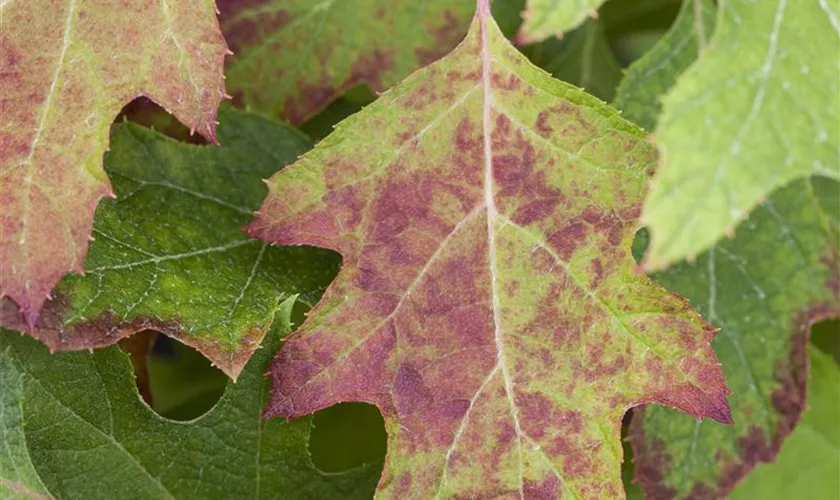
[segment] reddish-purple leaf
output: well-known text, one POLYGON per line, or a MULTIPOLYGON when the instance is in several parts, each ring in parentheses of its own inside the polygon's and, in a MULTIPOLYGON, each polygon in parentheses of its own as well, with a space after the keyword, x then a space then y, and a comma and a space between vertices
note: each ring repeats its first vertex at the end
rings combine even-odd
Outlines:
POLYGON ((150 97, 208 140, 215 141, 216 108, 224 95, 222 68, 227 49, 219 29, 212 0, 118 2, 114 0, 23 0, 0 3, 3 28, 0 32, 0 183, 0 297, 9 296, 17 303, 28 324, 33 324, 52 287, 68 270, 81 273, 96 206, 101 197, 113 195, 102 165, 102 157, 107 147, 109 126, 121 107, 141 94, 150 97))
POLYGON ((275 384, 266 415, 294 418, 343 401, 363 401, 377 405, 385 419, 390 448, 378 490, 381 496, 411 498, 556 498, 567 494, 588 499, 622 494, 620 427, 626 409, 645 402, 657 402, 724 422, 731 421, 723 375, 709 343, 716 333, 682 299, 658 287, 637 271, 630 250, 647 179, 656 157, 638 130, 599 101, 533 67, 499 32, 486 1, 482 1, 466 40, 446 57, 413 75, 346 122, 308 154, 271 180, 269 197, 248 231, 275 244, 323 246, 342 253, 343 269, 302 328, 285 343, 271 369, 275 384))

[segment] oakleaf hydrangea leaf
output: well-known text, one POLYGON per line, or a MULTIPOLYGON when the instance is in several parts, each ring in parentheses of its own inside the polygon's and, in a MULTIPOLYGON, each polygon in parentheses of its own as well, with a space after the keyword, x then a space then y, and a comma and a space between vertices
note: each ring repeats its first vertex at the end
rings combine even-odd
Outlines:
POLYGON ((270 248, 266 243, 248 238, 241 231, 267 193, 262 181, 310 147, 307 139, 290 127, 242 111, 222 111, 219 137, 223 146, 197 146, 178 142, 145 128, 127 122, 115 125, 105 166, 119 197, 102 203, 97 212, 93 230, 94 240, 85 263, 85 276, 68 275, 59 284, 35 326, 30 330, 21 320, 12 304, 6 302, 1 318, 6 327, 28 332, 55 350, 101 347, 146 328, 158 330, 198 349, 234 379, 268 330, 278 303, 290 294, 300 294, 304 302, 313 303, 341 262, 333 253, 311 248, 270 248))
POLYGON ((389 438, 387 462, 377 491, 381 498, 559 497, 568 494, 589 498, 621 495, 621 419, 627 408, 646 402, 661 402, 697 416, 730 421, 724 379, 709 343, 716 333, 682 299, 653 284, 637 270, 630 251, 645 184, 656 155, 638 130, 596 99, 534 67, 500 33, 483 0, 466 38, 451 54, 417 72, 345 122, 302 159, 271 179, 269 196, 248 231, 275 244, 319 246, 334 249, 343 255, 343 267, 300 331, 287 340, 271 367, 275 386, 265 414, 295 418, 345 400, 373 403, 382 411, 389 438))
POLYGON ((660 114, 661 108, 659 97, 671 89, 681 74, 696 61, 700 51, 705 49, 713 29, 716 10, 711 0, 684 0, 676 19, 669 30, 648 52, 629 67, 617 91, 614 104, 617 108, 621 109, 624 117, 648 130, 653 130, 660 114))
POLYGON ((522 14, 523 22, 517 39, 523 43, 539 42, 550 37, 562 38, 565 32, 572 30, 579 25, 588 17, 597 17, 597 9, 606 0, 527 0, 526 9, 522 14))
MULTIPOLYGON (((335 498, 358 500, 370 498, 380 464, 370 464, 341 473, 321 473, 311 462, 308 451, 311 418, 289 423, 260 418, 270 387, 270 381, 262 376, 271 356, 278 348, 281 335, 289 331, 289 315, 295 299, 291 297, 280 306, 276 326, 267 337, 263 348, 252 357, 237 383, 230 382, 217 405, 204 415, 189 422, 174 422, 158 416, 139 398, 128 356, 115 346, 90 353, 82 352, 52 354, 35 341, 8 331, 0 331, 0 373, 10 369, 18 371, 24 392, 17 404, 23 408, 23 420, 12 429, 25 435, 28 452, 39 478, 55 498, 101 498, 106 491, 108 498, 165 498, 221 500, 240 499, 306 499, 317 500, 335 498)), ((12 423, 5 413, 0 413, 0 429, 12 423)), ((7 398, 5 390, 0 397, 7 398)))
POLYGON ((795 498, 804 494, 811 500, 834 500, 840 497, 840 483, 837 476, 840 464, 840 399, 837 392, 840 387, 840 370, 834 359, 812 346, 808 346, 809 368, 807 408, 792 435, 787 439, 774 463, 760 465, 737 486, 729 498, 736 500, 751 500, 759 498, 795 498))
POLYGON ((720 3, 718 20, 707 50, 663 99, 663 110, 655 136, 663 157, 645 204, 643 222, 651 229, 651 247, 644 263, 648 269, 660 269, 684 258, 690 258, 707 249, 724 234, 732 234, 736 225, 777 189, 799 178, 815 175, 840 180, 840 58, 840 28, 837 2, 815 1, 810 2, 729 0, 720 3))
POLYGON ((632 417, 631 436, 635 455, 636 477, 651 498, 724 498, 737 482, 761 462, 773 462, 806 407, 807 356, 806 347, 811 323, 829 317, 840 317, 840 270, 838 254, 840 228, 837 218, 840 213, 840 184, 819 178, 795 181, 759 206, 737 231, 733 239, 722 240, 692 263, 681 263, 652 278, 688 298, 708 321, 722 330, 713 345, 735 397, 730 398, 735 426, 712 425, 691 419, 664 408, 650 407, 632 417))
POLYGON ((222 67, 227 48, 219 30, 213 0, 158 1, 72 0, 12 0, 0 3, 0 81, 3 87, 0 96, 0 254, 0 297, 12 297, 29 323, 33 325, 50 290, 63 275, 71 270, 81 274, 96 205, 104 196, 113 196, 102 166, 102 157, 107 148, 109 127, 122 106, 140 95, 147 95, 210 141, 215 141, 215 111, 224 94, 222 67))
POLYGON ((472 12, 473 0, 357 0, 352 2, 332 0, 264 0, 260 1, 218 0, 223 31, 235 54, 229 64, 226 72, 231 93, 248 107, 279 115, 293 124, 302 123, 352 86, 365 82, 374 91, 385 90, 418 68, 446 54, 463 38, 472 12))

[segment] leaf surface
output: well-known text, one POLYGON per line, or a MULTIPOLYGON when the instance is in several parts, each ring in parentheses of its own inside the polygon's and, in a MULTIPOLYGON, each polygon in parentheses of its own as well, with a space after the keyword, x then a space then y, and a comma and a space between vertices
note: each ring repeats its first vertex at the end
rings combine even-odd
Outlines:
POLYGON ((837 472, 840 468, 840 401, 840 371, 835 361, 828 355, 809 345, 809 368, 807 408, 793 433, 785 442, 775 462, 771 464, 761 464, 737 486, 730 497, 735 500, 748 500, 758 498, 795 498, 807 492, 808 498, 815 500, 832 500, 840 497, 840 483, 837 479, 837 472))
POLYGON ((216 108, 224 95, 222 68, 227 49, 219 29, 212 0, 119 2, 112 0, 11 0, 0 4, 3 28, 0 32, 0 116, 0 183, 3 189, 0 198, 0 297, 12 297, 29 323, 33 325, 46 298, 57 281, 69 271, 81 272, 98 200, 113 193, 102 167, 102 157, 108 146, 108 129, 121 107, 140 95, 147 95, 211 142, 215 141, 216 108))
POLYGON ((0 450, 0 498, 7 500, 30 500, 51 498, 36 472, 26 447, 26 440, 23 430, 23 410, 22 405, 23 383, 21 374, 13 364, 9 362, 7 347, 0 345, 0 407, 0 434, 4 446, 0 450))
POLYGON ((706 51, 663 99, 663 111, 655 135, 663 158, 645 203, 643 221, 651 230, 651 247, 644 263, 647 269, 660 269, 684 258, 690 258, 707 249, 724 234, 731 234, 738 223, 777 189, 796 179, 815 175, 840 180, 840 63, 836 55, 840 49, 840 28, 837 3, 821 1, 806 2, 729 0, 721 3, 716 28, 706 51))
POLYGON ((352 2, 333 0, 271 0, 267 1, 219 0, 220 17, 223 31, 235 54, 227 68, 227 82, 233 95, 248 107, 275 114, 294 124, 301 124, 354 85, 365 83, 374 91, 384 91, 416 69, 444 55, 462 39, 469 23, 474 0, 388 0, 360 0, 352 2))
POLYGON ((524 43, 538 42, 551 37, 562 38, 565 32, 572 30, 579 25, 588 17, 597 17, 597 10, 605 0, 578 0, 574 1, 562 0, 527 0, 526 9, 522 14, 523 20, 517 39, 524 43))
MULTIPOLYGON (((287 296, 300 293, 304 302, 312 303, 338 268, 338 256, 322 250, 301 248, 276 249, 244 235, 239 229, 251 219, 267 189, 262 181, 310 147, 305 137, 287 126, 242 111, 222 111, 219 131, 222 147, 183 144, 131 123, 115 124, 105 166, 119 197, 102 203, 96 214, 91 247, 85 263, 85 277, 69 275, 60 282, 31 334, 56 351, 104 346, 149 327, 177 338, 201 351, 227 374, 235 378, 267 332, 278 303, 287 296)), ((1 319, 6 327, 21 331, 28 330, 12 304, 6 302, 1 319)))
MULTIPOLYGON (((368 465, 341 473, 323 474, 312 465, 306 448, 312 426, 310 418, 290 423, 260 419, 271 383, 263 374, 270 357, 278 348, 281 335, 289 330, 289 317, 294 297, 282 303, 274 331, 266 337, 265 346, 253 356, 237 383, 230 382, 218 404, 206 414, 191 422, 175 422, 158 417, 139 397, 128 357, 116 346, 93 352, 49 354, 48 350, 31 339, 6 331, 0 332, 0 369, 11 367, 20 373, 23 387, 23 426, 15 429, 25 434, 30 458, 48 491, 57 498, 101 498, 104 490, 111 498, 277 499, 370 498, 379 464, 368 465)), ((9 425, 5 414, 0 415, 0 425, 9 425)))
POLYGON ((622 78, 622 71, 612 52, 602 26, 597 20, 589 20, 562 39, 549 39, 537 44, 523 48, 523 52, 533 63, 549 72, 557 78, 582 88, 589 93, 606 101, 611 101, 622 78))
POLYGON ((636 272, 630 249, 647 175, 656 156, 637 128, 621 119, 601 102, 533 67, 498 31, 483 1, 465 41, 446 57, 416 73, 342 124, 310 153, 270 181, 270 194, 248 231, 276 244, 321 246, 341 252, 344 266, 301 330, 288 340, 271 367, 275 387, 266 414, 295 418, 344 400, 374 403, 383 414, 389 438, 388 456, 377 494, 391 498, 615 496, 621 495, 619 423, 627 408, 648 401, 662 402, 696 415, 729 421, 725 383, 708 343, 715 334, 685 303, 636 272))

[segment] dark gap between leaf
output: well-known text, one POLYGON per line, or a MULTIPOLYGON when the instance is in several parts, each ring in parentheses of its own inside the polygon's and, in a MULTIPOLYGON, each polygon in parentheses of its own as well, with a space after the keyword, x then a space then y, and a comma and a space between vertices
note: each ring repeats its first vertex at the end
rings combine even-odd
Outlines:
POLYGON ((314 427, 310 435, 309 448, 314 465, 324 472, 340 472, 355 468, 365 464, 382 463, 386 452, 386 434, 382 417, 375 406, 361 403, 342 403, 323 410, 314 415, 314 427))
POLYGON ((123 107, 115 120, 115 124, 127 120, 155 130, 174 139, 184 142, 195 144, 208 144, 201 135, 196 133, 190 135, 190 130, 165 110, 147 97, 138 97, 123 107))
POLYGON ((150 407, 161 416, 172 420, 183 421, 191 420, 204 414, 218 402, 224 392, 228 379, 220 370, 212 366, 209 360, 196 350, 164 335, 157 335, 152 351, 147 363, 148 385, 151 396, 150 407))
POLYGON ((633 257, 637 264, 640 264, 646 250, 649 244, 649 231, 645 228, 640 228, 635 234, 631 249, 633 257))
POLYGON ((813 324, 811 330, 811 341, 819 349, 833 357, 838 364, 840 364, 840 319, 828 319, 813 324))
POLYGON ((636 0, 612 0, 605 3, 599 11, 599 18, 604 28, 610 46, 620 64, 625 68, 646 53, 667 31, 673 24, 680 9, 681 2, 677 0, 650 2, 640 2, 636 0))
POLYGON ((153 397, 150 386, 149 379, 148 363, 155 343, 158 336, 157 332, 150 330, 145 330, 123 339, 117 343, 129 356, 135 376, 135 382, 139 393, 149 406, 153 406, 153 397))
POLYGON ((319 141, 331 133, 337 124, 360 110, 375 100, 377 96, 371 91, 367 85, 362 84, 351 88, 330 104, 322 111, 301 125, 300 129, 308 135, 315 141, 319 141))
POLYGON ((633 415, 633 409, 629 409, 625 414, 622 420, 621 436, 623 452, 623 460, 621 468, 622 475, 622 479, 625 489, 627 500, 642 500, 644 497, 640 486, 632 482, 634 475, 633 453, 632 448, 627 438, 630 421, 633 415))

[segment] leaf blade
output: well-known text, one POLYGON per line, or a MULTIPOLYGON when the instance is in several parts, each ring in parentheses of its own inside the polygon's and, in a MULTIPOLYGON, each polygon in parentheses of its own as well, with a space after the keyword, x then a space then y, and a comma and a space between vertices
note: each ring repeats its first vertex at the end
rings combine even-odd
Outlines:
POLYGON ((215 112, 224 95, 222 67, 227 49, 219 31, 212 0, 145 5, 139 2, 119 9, 85 0, 68 0, 57 4, 40 0, 31 2, 5 2, 1 7, 5 25, 0 41, 0 74, 4 75, 3 112, 5 120, 0 138, 0 181, 4 187, 2 233, 0 237, 0 296, 10 296, 19 306, 28 323, 33 324, 51 288, 68 271, 80 272, 90 233, 94 210, 101 198, 114 195, 100 164, 108 143, 107 128, 122 106, 144 92, 210 141, 215 141, 215 112), (114 42, 122 36, 131 43, 124 45, 114 42))
POLYGON ((758 4, 733 0, 720 7, 717 26, 707 50, 665 98, 656 136, 663 158, 645 205, 643 220, 652 230, 651 248, 645 262, 648 269, 657 270, 707 249, 723 235, 728 233, 775 190, 796 179, 813 175, 840 179, 838 111, 840 107, 837 63, 828 55, 840 44, 840 32, 832 6, 813 1, 793 15, 786 0, 758 4), (779 127, 790 117, 803 115, 807 116, 799 126, 784 130, 779 127), (806 34, 820 40, 821 49, 807 41, 806 34), (697 134, 697 127, 705 127, 710 133, 697 134), (744 62, 732 69, 732 59, 744 62))
POLYGON ((498 32, 483 2, 465 41, 449 55, 418 72, 342 124, 310 153, 270 181, 270 194, 248 231, 275 244, 324 246, 341 252, 345 265, 301 330, 287 341, 272 366, 275 388, 266 414, 293 418, 340 401, 365 401, 380 407, 391 443, 379 491, 380 496, 489 495, 543 492, 549 498, 571 492, 578 495, 621 494, 619 424, 626 407, 653 399, 699 415, 727 421, 726 388, 707 342, 715 333, 680 300, 637 274, 629 250, 646 174, 655 155, 638 130, 595 99, 531 66, 498 32), (613 379, 635 361, 645 365, 620 382, 613 379), (575 178, 597 176, 599 190, 575 178), (607 156, 610 168, 595 160, 607 156))

